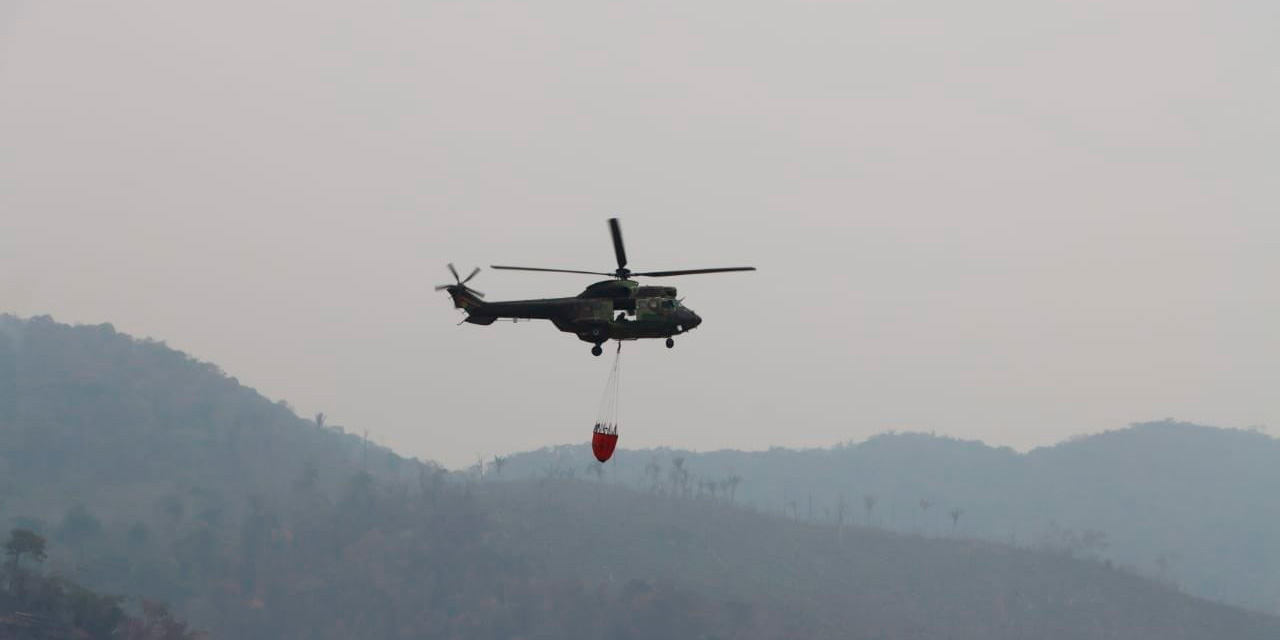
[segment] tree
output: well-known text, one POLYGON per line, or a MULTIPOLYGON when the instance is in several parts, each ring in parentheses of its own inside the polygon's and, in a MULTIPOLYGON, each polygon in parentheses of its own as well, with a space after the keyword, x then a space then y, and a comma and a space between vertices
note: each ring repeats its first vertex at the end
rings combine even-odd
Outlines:
POLYGON ((102 529, 101 521, 83 506, 78 504, 70 508, 64 517, 58 531, 58 536, 63 542, 77 547, 100 533, 102 529))
MULTIPOLYGON (((361 467, 362 471, 367 471, 367 460, 369 437, 369 430, 364 428, 362 436, 362 442, 361 467)), ((483 466, 481 466, 481 477, 483 474, 483 466)), ((481 465, 483 465, 483 461, 481 461, 481 465)))
POLYGON ((22 555, 28 555, 37 562, 43 561, 47 556, 45 552, 46 540, 41 536, 27 529, 13 529, 10 538, 5 545, 6 555, 11 556, 14 568, 18 567, 22 555))
POLYGON ((1086 529, 1078 533, 1071 529, 1061 527, 1055 520, 1049 520, 1047 530, 1042 536, 1041 546, 1046 550, 1059 553, 1073 558, 1078 554, 1087 556, 1100 554, 1109 546, 1106 540, 1106 534, 1098 530, 1086 529))
POLYGON ((23 555, 27 555, 37 562, 42 562, 47 556, 45 552, 46 544, 45 538, 27 529, 12 529, 9 540, 5 544, 6 555, 11 556, 11 590, 21 591, 20 568, 20 562, 23 555))
POLYGON ((340 503, 341 507, 353 512, 364 513, 370 509, 374 500, 374 479, 372 475, 364 471, 358 471, 348 480, 345 490, 345 494, 340 503))
POLYGON ((964 512, 963 510, 957 507, 952 509, 948 514, 951 518, 953 522, 953 532, 957 528, 959 519, 964 512))
POLYGON ((393 478, 399 478, 399 472, 402 466, 404 459, 388 449, 386 457, 386 468, 387 470, 393 478))
POLYGON ((672 466, 670 473, 673 494, 677 494, 677 490, 681 496, 687 494, 688 481, 690 474, 688 470, 684 468, 685 457, 681 456, 672 457, 672 466))
POLYGON ((918 503, 919 506, 924 515, 924 521, 923 530, 927 532, 927 514, 930 507, 934 504, 932 500, 927 498, 921 498, 918 503))
POLYGON ((59 585, 63 591, 63 598, 69 619, 76 632, 75 637, 102 638, 114 637, 126 618, 125 614, 120 606, 124 598, 117 596, 100 595, 73 583, 63 582, 59 585))
POLYGON ((738 486, 742 481, 742 477, 736 474, 731 474, 727 481, 730 497, 730 502, 734 502, 736 495, 736 490, 738 486))
POLYGON ((839 497, 837 505, 837 536, 838 540, 842 540, 844 523, 849 504, 843 492, 839 497))
POLYGON ((206 523, 198 523, 195 527, 174 541, 172 549, 174 558, 177 562, 180 575, 203 578, 223 564, 217 553, 218 548, 216 534, 206 523))
POLYGON ((495 470, 496 475, 501 476, 502 470, 508 460, 505 456, 494 456, 491 466, 495 470))
POLYGON ((863 496, 864 511, 866 511, 868 527, 871 523, 871 517, 873 509, 876 505, 877 499, 874 495, 867 494, 863 496))
POLYGON ((658 490, 660 482, 661 467, 657 460, 651 460, 644 468, 645 478, 652 482, 651 489, 656 492, 658 490))
POLYGON ((1162 581, 1169 582, 1169 573, 1172 563, 1178 558, 1178 554, 1173 552, 1163 552, 1158 554, 1155 561, 1160 573, 1159 577, 1162 581))
POLYGON ((161 500, 158 508, 161 512, 169 521, 171 532, 182 519, 185 514, 186 506, 184 500, 179 496, 175 494, 170 494, 161 500))
POLYGON ((306 460, 304 464, 293 484, 293 490, 297 493, 305 495, 311 495, 316 489, 318 485, 319 473, 317 466, 312 460, 306 460))

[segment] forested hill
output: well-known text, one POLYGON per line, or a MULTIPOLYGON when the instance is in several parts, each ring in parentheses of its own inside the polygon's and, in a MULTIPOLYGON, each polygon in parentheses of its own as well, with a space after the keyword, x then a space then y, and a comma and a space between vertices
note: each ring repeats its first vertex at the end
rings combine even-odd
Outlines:
MULTIPOLYGON (((677 450, 620 450, 609 464, 606 481, 656 491, 729 492, 738 503, 805 521, 835 521, 843 510, 844 519, 886 530, 936 536, 979 537, 1029 548, 1072 550, 1104 557, 1149 577, 1173 583, 1198 595, 1266 611, 1280 611, 1280 441, 1258 431, 1222 429, 1163 420, 1090 436, 1020 454, 1010 449, 916 433, 884 434, 859 443, 818 450, 721 451, 700 453, 677 450)), ((583 444, 512 455, 502 461, 505 477, 536 477, 582 471, 583 444)))
POLYGON ((587 476, 587 452, 534 478, 514 479, 515 466, 482 474, 451 474, 293 415, 215 369, 154 342, 134 340, 107 327, 68 327, 49 320, 0 317, 0 524, 30 530, 51 540, 44 570, 104 592, 168 601, 177 614, 220 639, 316 638, 762 638, 1147 639, 1220 637, 1247 640, 1280 638, 1280 620, 1190 597, 1162 584, 1069 551, 1041 552, 973 540, 933 538, 762 513, 734 504, 733 491, 697 492, 686 480, 617 487, 608 474, 587 476))
MULTIPOLYGON (((350 469, 371 457, 381 472, 406 462, 382 447, 365 447, 362 439, 339 428, 301 419, 283 402, 274 403, 208 363, 200 362, 157 341, 135 339, 115 331, 110 324, 71 327, 43 317, 24 320, 0 314, 0 425, 7 425, 5 449, 22 455, 10 456, 0 478, 10 486, 73 489, 88 498, 100 491, 128 493, 138 499, 170 490, 155 484, 160 477, 171 486, 229 487, 289 485, 311 468, 319 481, 340 481, 322 472, 327 468, 350 469)), ((39 511, 39 490, 17 497, 39 511)))

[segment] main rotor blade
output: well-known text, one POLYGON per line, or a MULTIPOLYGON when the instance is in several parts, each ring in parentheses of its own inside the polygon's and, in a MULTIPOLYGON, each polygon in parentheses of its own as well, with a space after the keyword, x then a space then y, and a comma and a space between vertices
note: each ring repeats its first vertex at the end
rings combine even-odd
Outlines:
POLYGON ((610 228, 613 243, 619 269, 625 269, 627 262, 627 258, 620 228, 619 220, 611 217, 608 221, 610 228))
POLYGON ((743 271, 755 271, 755 267, 733 267, 731 268, 720 268, 698 269, 645 272, 638 272, 631 274, 634 276, 657 277, 661 277, 685 275, 743 271))
POLYGON ((457 285, 440 285, 434 287, 435 292, 436 291, 440 291, 445 290, 451 287, 457 285))
POLYGON ((485 294, 477 290, 463 286, 467 291, 475 295, 480 298, 484 298, 485 294))
POLYGON ((560 269, 542 268, 517 267, 513 266, 507 266, 491 265, 491 269, 504 270, 515 270, 545 272, 567 273, 613 276, 616 274, 603 272, 585 271, 560 269))
POLYGON ((479 267, 476 267, 466 278, 461 281, 461 284, 465 284, 477 275, 481 270, 479 267))
POLYGON ((453 263, 448 263, 448 268, 457 281, 460 283, 461 279, 453 263))

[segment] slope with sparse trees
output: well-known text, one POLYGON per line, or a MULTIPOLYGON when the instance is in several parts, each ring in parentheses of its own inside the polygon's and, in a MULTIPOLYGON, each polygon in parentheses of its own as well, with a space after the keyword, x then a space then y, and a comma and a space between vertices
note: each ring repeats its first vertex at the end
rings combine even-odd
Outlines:
MULTIPOLYGON (((681 491, 662 472, 677 466, 698 486, 718 487, 729 478, 740 478, 741 489, 730 496, 745 506, 805 521, 837 523, 848 517, 847 496, 863 496, 859 525, 930 536, 975 537, 1014 545, 1106 558, 1143 574, 1204 596, 1265 611, 1280 612, 1280 471, 1280 442, 1258 430, 1220 429, 1163 420, 1081 438, 1023 454, 974 442, 916 433, 892 433, 829 449, 695 452, 676 450, 619 450, 609 465, 609 482, 668 494, 681 491)), ((507 477, 547 477, 579 463, 582 445, 569 445, 507 456, 507 477)))
MULTIPOLYGON (((751 468, 715 469, 702 455, 636 456, 630 465, 593 466, 585 447, 529 473, 529 458, 516 455, 462 474, 394 454, 323 420, 304 420, 216 370, 156 342, 134 340, 107 327, 69 327, 49 320, 0 317, 0 390, 14 394, 0 421, 0 519, 46 541, 44 569, 104 593, 126 593, 148 598, 139 619, 161 630, 165 600, 179 616, 217 637, 238 638, 681 638, 1045 638, 1275 638, 1280 632, 1278 620, 1190 597, 1097 558, 1091 533, 1063 526, 1058 534, 1074 551, 1038 551, 938 534, 938 524, 919 523, 927 537, 891 530, 896 498, 876 487, 829 486, 833 500, 791 493, 786 516, 760 506, 751 468), (857 522, 856 496, 861 496, 865 522, 857 522)), ((908 505, 936 520, 957 506, 945 497, 916 493, 908 505)), ((982 506, 974 502, 949 524, 963 534, 982 506)), ((19 539, 11 563, 29 566, 36 549, 19 539)))

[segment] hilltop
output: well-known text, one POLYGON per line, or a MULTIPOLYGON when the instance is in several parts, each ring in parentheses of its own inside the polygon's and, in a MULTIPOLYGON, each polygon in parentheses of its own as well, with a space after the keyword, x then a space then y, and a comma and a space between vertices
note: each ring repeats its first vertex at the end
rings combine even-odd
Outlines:
MULTIPOLYGON (((0 521, 36 530, 57 542, 47 565, 95 589, 167 601, 194 625, 226 638, 508 638, 599 637, 632 638, 1045 638, 1273 638, 1280 635, 1280 620, 1197 599, 1109 564, 1090 547, 1031 550, 924 530, 933 539, 876 526, 851 526, 848 519, 780 516, 749 495, 770 486, 743 467, 739 481, 717 480, 715 493, 694 481, 699 459, 650 461, 649 454, 622 452, 631 463, 591 467, 586 451, 546 453, 555 465, 516 458, 483 475, 453 474, 297 416, 218 370, 154 341, 132 339, 105 325, 72 327, 44 318, 26 320, 0 316, 0 521), (635 468, 639 483, 621 479, 635 468), (574 477, 589 468, 602 475, 574 477)), ((968 444, 976 460, 1007 455, 968 444)), ((778 480, 777 490, 791 491, 792 481, 778 480)))

